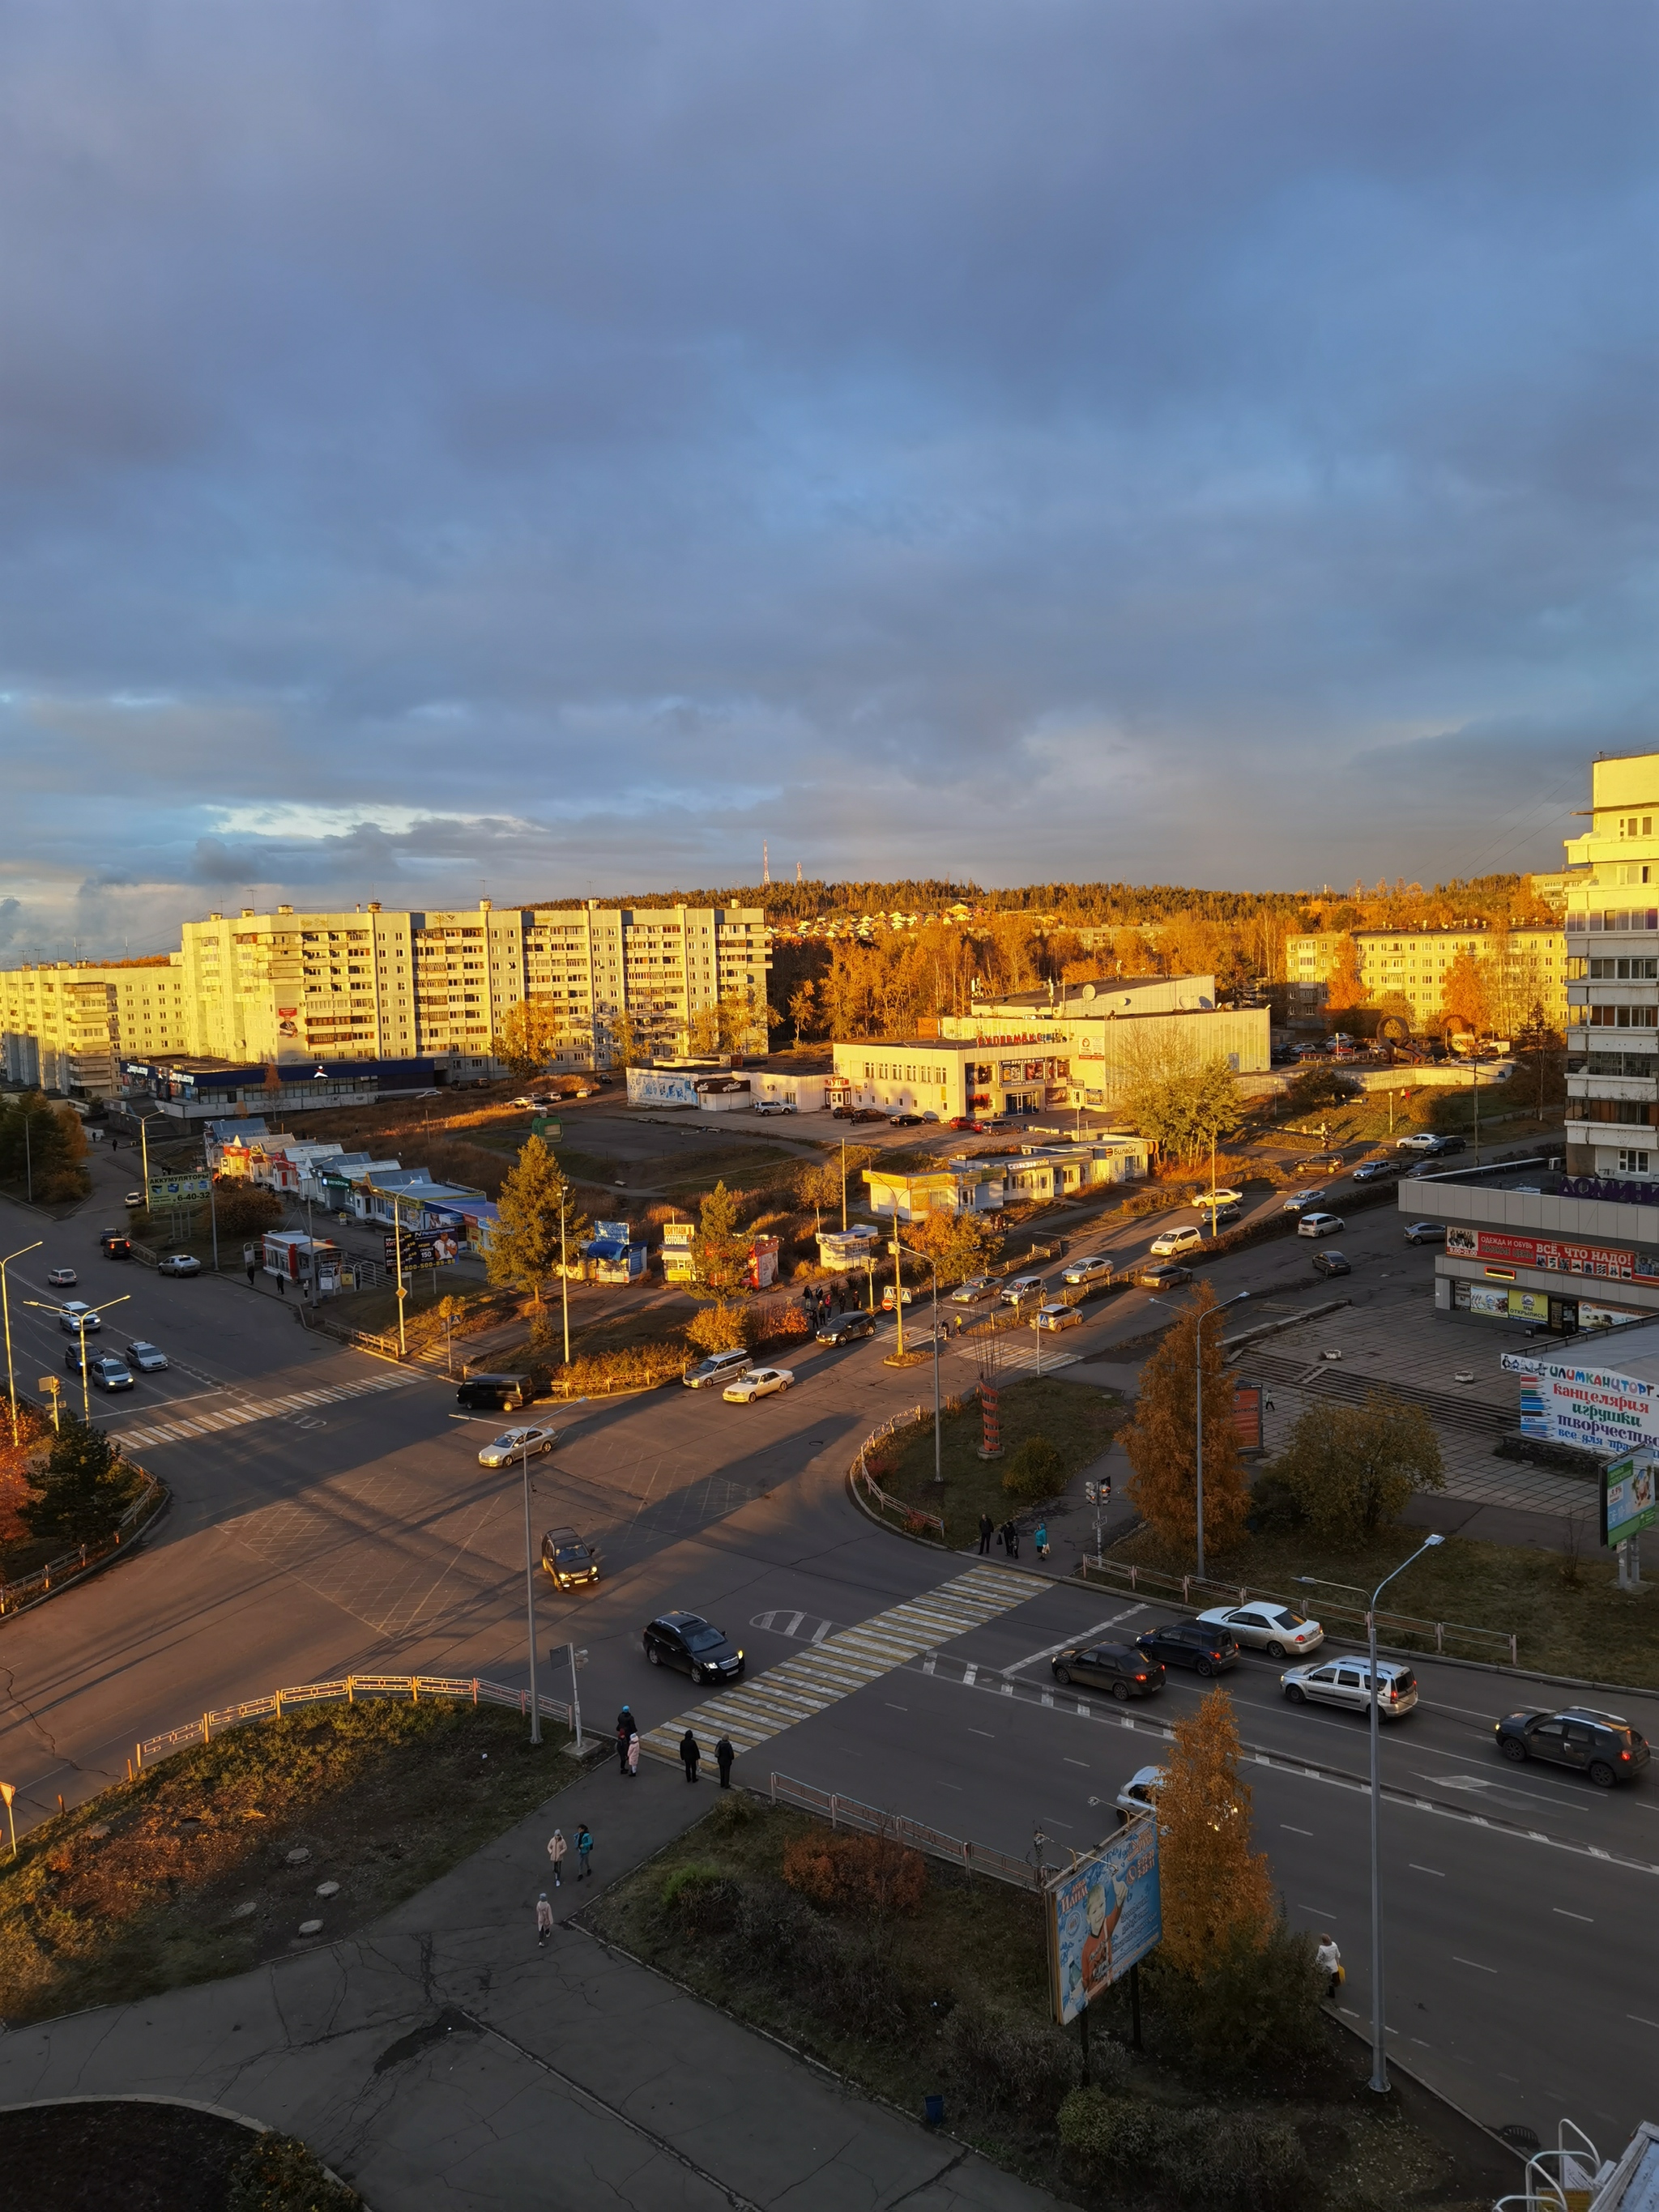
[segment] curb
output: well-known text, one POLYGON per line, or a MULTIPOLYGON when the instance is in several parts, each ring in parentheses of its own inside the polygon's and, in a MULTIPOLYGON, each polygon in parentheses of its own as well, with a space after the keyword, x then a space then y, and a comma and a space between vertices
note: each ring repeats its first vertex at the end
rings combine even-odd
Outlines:
MULTIPOLYGON (((1501 2155, 1506 2169, 1511 2161, 1524 2169, 1528 2155, 1468 2112, 1453 2099, 1432 2085, 1411 2066, 1398 2061, 1391 2052, 1385 2052, 1386 2063, 1391 2075, 1397 2075, 1466 2127, 1474 2131, 1485 2145, 1501 2155)), ((1324 2015, 1347 2037, 1360 2044, 1369 2057, 1370 2051, 1370 2039, 1328 2002, 1320 2008, 1324 2015)))

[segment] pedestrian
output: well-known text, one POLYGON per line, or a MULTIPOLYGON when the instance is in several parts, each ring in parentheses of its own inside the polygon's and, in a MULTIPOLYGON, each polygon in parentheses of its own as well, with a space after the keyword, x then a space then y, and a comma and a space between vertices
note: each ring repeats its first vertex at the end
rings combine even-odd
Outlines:
POLYGON ((635 1732, 635 1723, 629 1709, 625 1705, 619 1713, 616 1725, 616 1740, 619 1765, 619 1773, 626 1775, 628 1770, 628 1748, 629 1737, 635 1732))
POLYGON ((1328 1999, 1334 2000, 1340 1987, 1346 1978, 1339 1948, 1334 1938, 1327 1932, 1321 1935, 1316 1954, 1316 1964, 1327 1978, 1327 1992, 1328 1999))
POLYGON ((626 1771, 629 1777, 636 1778, 639 1769, 641 1753, 641 1739, 635 1729, 629 1737, 625 1756, 626 1771))
POLYGON ((715 1755, 719 1767, 720 1789, 731 1788, 731 1774, 735 1758, 735 1750, 728 1739, 723 1735, 715 1746, 715 1755))
POLYGON ((1040 1522, 1034 1533, 1034 1543, 1037 1555, 1041 1559, 1047 1559, 1050 1553, 1045 1523, 1040 1522))
POLYGON ((276 1278, 279 1296, 285 1297, 285 1287, 284 1279, 280 1272, 276 1278))
POLYGON ((578 1880, 588 1878, 592 1872, 590 1861, 592 1846, 592 1835, 586 1823, 580 1822, 574 1841, 579 1860, 578 1880))
POLYGON ((553 1869, 553 1877, 556 1887, 562 1887, 562 1870, 568 1847, 567 1842, 561 1829, 556 1827, 547 1844, 547 1852, 553 1869))
POLYGON ((1008 1556, 1016 1561, 1019 1556, 1019 1535, 1017 1525, 1011 1518, 1006 1525, 1006 1547, 1008 1556))
POLYGON ((246 1266, 246 1272, 249 1286, 254 1288, 255 1283, 257 1262, 250 1258, 246 1266))
POLYGON ((536 1921, 538 1935, 538 1947, 544 1948, 553 1933, 554 1923, 551 1906, 546 1893, 543 1892, 539 1894, 536 1910, 536 1921))
POLYGON ((981 1512, 979 1522, 979 1555, 984 1556, 989 1553, 994 1532, 994 1526, 989 1514, 981 1512))
POLYGON ((694 1784, 697 1779, 697 1770, 701 1754, 700 1748, 692 1731, 689 1727, 683 1738, 679 1749, 687 1782, 694 1784))

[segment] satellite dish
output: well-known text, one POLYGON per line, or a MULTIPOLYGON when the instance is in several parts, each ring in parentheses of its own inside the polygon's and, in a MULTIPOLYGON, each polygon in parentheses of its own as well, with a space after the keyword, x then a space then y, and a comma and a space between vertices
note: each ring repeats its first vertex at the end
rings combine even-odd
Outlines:
POLYGON ((1085 1000, 1092 1000, 1097 994, 1095 984, 1091 983, 1087 983, 1083 986, 1081 995, 1085 1000))

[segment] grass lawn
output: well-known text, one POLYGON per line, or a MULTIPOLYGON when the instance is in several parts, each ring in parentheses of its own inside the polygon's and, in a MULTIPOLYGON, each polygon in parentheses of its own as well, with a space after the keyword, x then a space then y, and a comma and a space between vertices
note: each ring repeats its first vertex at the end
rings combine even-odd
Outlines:
MULTIPOLYGON (((807 1815, 733 1794, 681 1838, 585 1909, 583 1924, 750 2024, 780 2037, 915 2117, 929 2093, 943 2094, 946 2126, 1003 2166, 1092 2212, 1151 2212, 1177 2201, 1132 2173, 1118 2191, 1070 2165, 1055 2134, 1054 2111, 1076 2081, 1077 2032, 1052 2028, 1042 1905, 1036 1895, 927 1861, 926 1888, 916 1912, 882 1914, 868 1901, 839 1911, 809 1904, 781 1880, 785 1850, 796 1838, 824 1840, 829 1831, 807 1815)), ((1474 2206, 1442 2152, 1409 2123, 1369 2110, 1358 2052, 1339 2042, 1283 2084, 1223 2090, 1180 2070, 1180 2050, 1164 2046, 1154 1985, 1147 1990, 1147 2055, 1133 2058, 1122 2045, 1129 2010, 1121 1990, 1095 2008, 1094 2075, 1126 2094, 1221 2122, 1244 2112, 1288 2123, 1306 2144, 1312 2165, 1296 2196, 1308 2212, 1380 2212, 1407 2203, 1423 2212, 1474 2206)), ((1229 2212, 1231 2201, 1211 2197, 1202 2212, 1229 2212)))
MULTIPOLYGON (((872 1467, 883 1490, 907 1503, 943 1515, 948 1542, 960 1546, 975 1539, 981 1514, 988 1511, 999 1525, 1013 1511, 1024 1510, 1001 1488, 1003 1471, 1013 1450, 1030 1436, 1043 1435, 1060 1454, 1068 1479, 1103 1455, 1126 1413, 1115 1394, 1057 1377, 1030 1377, 1003 1386, 999 1395, 1003 1460, 986 1462, 976 1455, 982 1439, 982 1416, 976 1398, 957 1413, 945 1413, 942 1424, 943 1500, 934 1481, 933 1419, 889 1440, 878 1455, 886 1470, 872 1467)), ((918 1398, 931 1406, 931 1377, 919 1369, 918 1398)))
MULTIPOLYGON (((1659 1682, 1659 1590, 1637 1595, 1617 1591, 1615 1568, 1591 1557, 1576 1565, 1561 1555, 1453 1537, 1409 1570, 1388 1592, 1388 1606, 1401 1613, 1516 1633, 1520 1666, 1532 1670, 1637 1686, 1659 1682)), ((1209 1554, 1210 1578, 1246 1583, 1289 1597, 1317 1616, 1322 1591, 1300 1588, 1295 1578, 1304 1573, 1370 1589, 1422 1540, 1422 1532, 1402 1525, 1354 1547, 1335 1547, 1297 1531, 1267 1532, 1249 1537, 1231 1554, 1209 1554)), ((1110 1557, 1180 1573, 1191 1571, 1193 1559, 1166 1553, 1145 1528, 1114 1547, 1110 1557)), ((1508 1656, 1449 1642, 1447 1650, 1464 1657, 1508 1656)), ((1586 1484, 1587 1536, 1594 1548, 1593 1493, 1586 1484)), ((1416 1647, 1433 1650, 1431 1636, 1416 1647)))
POLYGON ((232 1729, 210 1745, 191 1747, 21 1838, 17 1863, 0 1865, 0 2018, 12 2025, 234 1973, 291 1950, 301 1921, 319 1917, 331 1941, 379 1917, 513 1825, 575 1778, 560 1751, 565 1732, 549 1724, 538 1750, 519 1715, 499 1708, 377 1700, 316 1707, 232 1729), (322 1881, 339 1882, 339 1893, 324 1900, 314 1894, 322 1881), (290 1868, 286 1855, 302 1847, 309 1860, 290 1868))

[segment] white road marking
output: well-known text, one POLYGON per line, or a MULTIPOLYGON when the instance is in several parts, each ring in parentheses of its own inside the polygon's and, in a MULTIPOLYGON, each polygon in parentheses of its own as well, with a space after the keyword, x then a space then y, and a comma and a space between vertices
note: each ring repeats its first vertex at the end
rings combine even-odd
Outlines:
POLYGON ((1462 1957, 1459 1954, 1453 1954, 1455 1962, 1462 1964, 1477 1971, 1480 1971, 1495 1976, 1498 1970, 1492 1968, 1480 1962, 1473 1961, 1462 1957))
POLYGON ((1593 1917, 1572 1911, 1564 1908, 1556 1907, 1552 1910, 1558 1917, 1565 1917, 1589 1924, 1594 1924, 1593 1917))
POLYGON ((1421 1871, 1437 1878, 1445 1878, 1443 1870, 1436 1869, 1414 1863, 1407 1863, 1413 1870, 1421 1871))
POLYGON ((1280 1828, 1285 1832, 1297 1833, 1311 1838, 1314 1832, 1289 1824, 1280 1822, 1280 1828))

